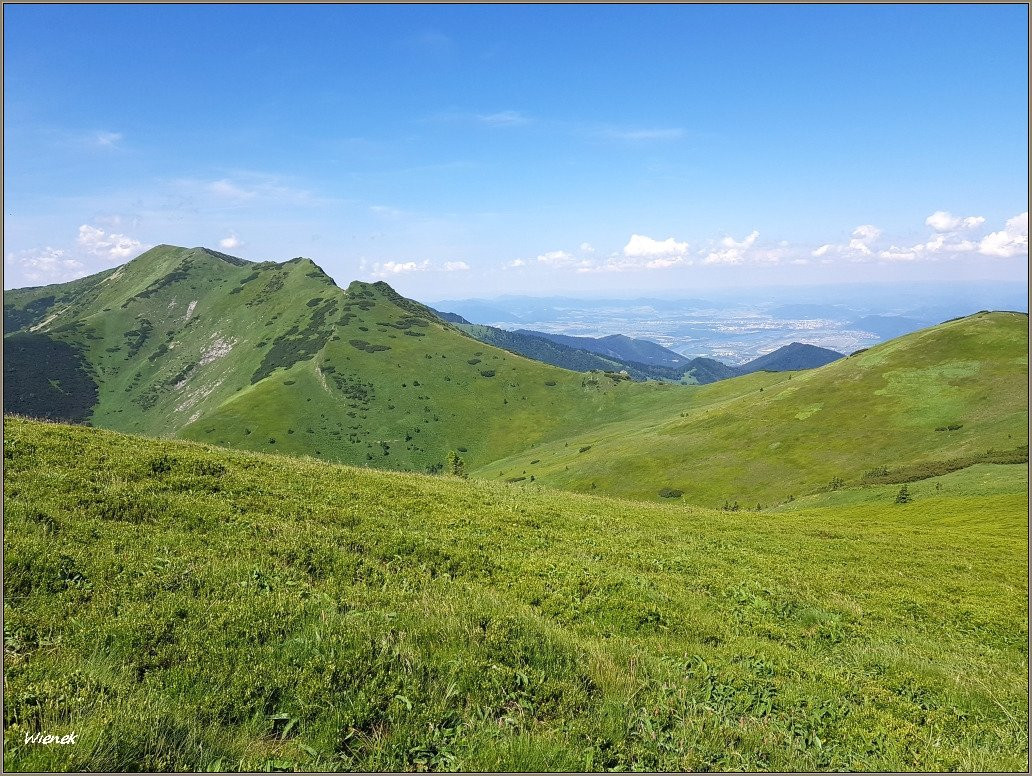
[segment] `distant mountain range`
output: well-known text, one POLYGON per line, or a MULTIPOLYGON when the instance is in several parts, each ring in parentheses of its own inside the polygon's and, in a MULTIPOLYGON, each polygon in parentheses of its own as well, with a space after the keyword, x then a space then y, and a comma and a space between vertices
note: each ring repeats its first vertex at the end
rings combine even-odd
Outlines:
POLYGON ((630 362, 658 366, 677 366, 688 363, 691 359, 648 340, 631 338, 620 334, 611 335, 600 338, 555 334, 519 328, 518 333, 551 340, 574 348, 586 350, 605 356, 630 362))
POLYGON ((634 380, 654 379, 701 384, 706 384, 758 371, 791 371, 815 368, 844 357, 843 353, 798 342, 783 346, 745 364, 734 366, 706 357, 688 358, 651 341, 619 335, 611 335, 599 338, 556 334, 525 329, 511 331, 491 326, 469 323, 462 315, 434 310, 437 315, 479 341, 549 364, 576 371, 624 371, 634 380))

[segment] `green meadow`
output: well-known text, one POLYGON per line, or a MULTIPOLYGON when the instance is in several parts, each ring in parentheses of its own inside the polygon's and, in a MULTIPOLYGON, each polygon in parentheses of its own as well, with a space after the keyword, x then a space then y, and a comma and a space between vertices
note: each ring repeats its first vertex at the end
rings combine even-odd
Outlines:
POLYGON ((683 500, 714 507, 738 503, 741 508, 769 507, 819 491, 852 485, 914 481, 981 463, 1020 463, 1028 461, 1028 316, 1020 313, 980 313, 895 339, 820 368, 803 372, 759 373, 703 386, 684 388, 664 404, 519 453, 476 469, 478 476, 535 483, 582 492, 600 492, 635 499, 664 500, 664 493, 676 492, 683 500))
POLYGON ((121 267, 70 283, 4 292, 5 768, 18 771, 493 771, 728 770, 1019 771, 1028 769, 1028 316, 986 311, 916 332, 809 371, 755 373, 706 385, 635 381, 616 371, 572 372, 486 345, 380 282, 339 288, 309 259, 253 264, 215 251, 159 246, 121 267), (30 737, 75 733, 76 744, 45 745, 30 737))
POLYGON ((6 417, 4 442, 5 646, 5 768, 16 771, 63 770, 730 770, 1023 771, 1028 769, 1027 465, 982 464, 909 483, 912 501, 896 504, 899 483, 845 486, 760 512, 714 510, 678 503, 644 503, 558 491, 543 486, 392 472, 6 417), (26 733, 78 734, 69 747, 24 744, 26 733))

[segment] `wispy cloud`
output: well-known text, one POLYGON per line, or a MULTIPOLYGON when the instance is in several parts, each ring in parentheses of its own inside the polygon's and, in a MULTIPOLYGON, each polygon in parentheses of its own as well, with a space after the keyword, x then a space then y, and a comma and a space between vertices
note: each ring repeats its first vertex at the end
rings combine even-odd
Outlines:
POLYGON ((648 128, 628 129, 608 128, 601 131, 597 134, 606 139, 635 143, 642 143, 658 141, 672 141, 682 139, 686 133, 682 128, 648 128))
POLYGON ((347 200, 320 195, 289 180, 274 174, 255 172, 238 172, 214 179, 192 178, 180 178, 165 183, 171 194, 186 203, 203 208, 240 208, 246 206, 270 205, 308 207, 342 204, 347 200))
POLYGON ((97 131, 90 136, 90 140, 93 145, 99 148, 112 149, 117 148, 124 138, 123 134, 118 132, 102 131, 97 131))
POLYGON ((527 125, 534 121, 531 117, 520 111, 512 109, 490 112, 464 111, 443 111, 427 117, 422 121, 433 123, 452 123, 476 125, 490 127, 510 127, 527 125))
POLYGON ((235 233, 230 233, 228 236, 219 240, 219 245, 221 248, 229 250, 241 247, 243 243, 235 233))
POLYGON ((530 123, 531 119, 518 111, 512 110, 506 110, 500 112, 477 115, 476 117, 479 122, 486 125, 499 127, 504 126, 515 126, 524 125, 530 123))

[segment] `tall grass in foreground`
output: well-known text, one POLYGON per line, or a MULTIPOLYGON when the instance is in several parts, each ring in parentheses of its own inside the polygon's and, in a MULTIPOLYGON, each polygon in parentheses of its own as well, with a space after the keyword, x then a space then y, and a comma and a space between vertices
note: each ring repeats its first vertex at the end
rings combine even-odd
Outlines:
POLYGON ((10 770, 866 770, 1026 770, 1028 766, 1027 469, 1001 466, 990 488, 919 485, 910 504, 893 504, 896 488, 872 489, 863 497, 778 513, 736 513, 604 499, 479 481, 377 472, 7 418, 4 438, 5 574, 5 767, 10 770), (25 734, 78 732, 74 746, 24 744, 25 734))

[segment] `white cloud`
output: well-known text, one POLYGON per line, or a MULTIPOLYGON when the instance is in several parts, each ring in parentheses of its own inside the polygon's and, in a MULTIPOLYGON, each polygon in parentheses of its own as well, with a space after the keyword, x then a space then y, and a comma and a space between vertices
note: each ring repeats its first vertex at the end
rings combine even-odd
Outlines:
POLYGON ((29 283, 39 285, 64 282, 88 275, 87 267, 80 261, 70 256, 63 250, 47 246, 41 249, 10 253, 5 256, 5 263, 20 270, 23 279, 29 283))
POLYGON ((982 238, 978 246, 978 251, 981 255, 1006 258, 1028 254, 1028 212, 1026 211, 1007 220, 1004 230, 991 233, 982 238))
POLYGON ((1027 211, 1008 220, 1003 230, 991 233, 978 240, 961 236, 961 232, 976 228, 986 220, 979 216, 959 218, 944 211, 938 211, 927 218, 925 223, 935 231, 926 241, 907 247, 894 245, 878 253, 878 258, 890 262, 928 260, 937 260, 943 258, 956 258, 961 255, 976 252, 986 256, 1008 257, 1026 255, 1028 250, 1028 236, 1027 211))
POLYGON ((880 251, 878 255, 881 259, 888 261, 912 261, 918 258, 918 252, 914 250, 893 246, 888 249, 880 251))
POLYGON ((477 120, 482 123, 491 126, 511 126, 524 125, 530 123, 531 119, 518 111, 510 110, 506 110, 499 112, 477 116, 477 120))
POLYGON ((317 206, 346 204, 346 200, 317 195, 310 191, 293 185, 281 176, 266 173, 242 171, 229 176, 213 180, 184 178, 167 181, 171 189, 170 194, 195 208, 205 209, 255 207, 262 205, 297 206, 317 206))
POLYGON ((836 255, 858 261, 873 255, 873 245, 882 235, 882 231, 874 225, 864 224, 852 229, 850 241, 846 244, 837 244, 831 243, 822 245, 813 251, 811 255, 818 258, 830 255, 836 255))
POLYGON ((538 262, 550 264, 561 264, 573 259, 572 255, 562 250, 557 250, 542 254, 537 257, 538 262))
POLYGON ((443 270, 447 272, 466 271, 470 270, 470 266, 464 261, 446 261, 443 266, 443 270))
POLYGON ((584 253, 593 253, 595 249, 594 248, 591 243, 586 242, 582 242, 579 247, 580 251, 584 253))
POLYGON ((533 258, 520 258, 510 261, 505 265, 505 269, 522 268, 536 266, 542 266, 557 269, 573 269, 579 272, 590 271, 594 263, 588 258, 579 258, 567 251, 561 250, 556 250, 543 253, 533 258))
POLYGON ((868 224, 856 227, 853 231, 848 246, 849 249, 863 255, 870 255, 872 251, 870 245, 882 235, 882 231, 873 225, 868 224))
POLYGON ((122 234, 106 233, 101 229, 84 224, 79 227, 77 243, 81 249, 92 255, 114 260, 125 260, 142 251, 143 246, 140 241, 122 234))
POLYGON ((232 200, 246 200, 253 199, 258 193, 254 190, 249 190, 236 183, 227 179, 221 179, 215 181, 209 182, 206 186, 207 191, 218 198, 232 200))
POLYGON ((959 237, 954 233, 940 233, 930 237, 928 241, 914 245, 908 248, 892 245, 889 249, 880 251, 878 257, 887 261, 911 261, 921 259, 936 259, 943 256, 950 256, 975 250, 978 246, 973 242, 959 237))
POLYGON ((685 134, 682 128, 651 128, 647 129, 617 130, 613 129, 607 130, 602 135, 611 139, 632 142, 667 141, 681 139, 685 134))
POLYGON ((646 269, 664 269, 672 267, 685 262, 684 258, 678 257, 676 258, 661 258, 650 260, 644 265, 646 269))
POLYGON ((240 247, 243 243, 234 232, 219 241, 219 246, 224 249, 234 249, 240 247))
POLYGON ((973 229, 981 225, 985 222, 985 218, 980 216, 957 217, 946 211, 937 211, 926 218, 925 223, 937 232, 944 233, 973 229))
POLYGON ((678 242, 672 237, 662 240, 657 240, 640 234, 632 234, 628 242, 623 249, 624 256, 631 257, 659 257, 686 256, 690 245, 686 242, 678 242))
POLYGON ((735 241, 731 236, 726 236, 721 240, 719 249, 710 252, 704 260, 704 264, 738 264, 745 260, 749 251, 758 239, 759 233, 755 230, 740 241, 735 241))
POLYGON ((373 265, 373 275, 379 277, 388 277, 395 276, 412 272, 425 271, 430 268, 430 263, 427 259, 420 263, 414 261, 402 262, 388 261, 384 263, 377 263, 373 265))
POLYGON ((101 148, 116 148, 123 138, 123 134, 118 132, 98 131, 92 137, 92 144, 101 148))

